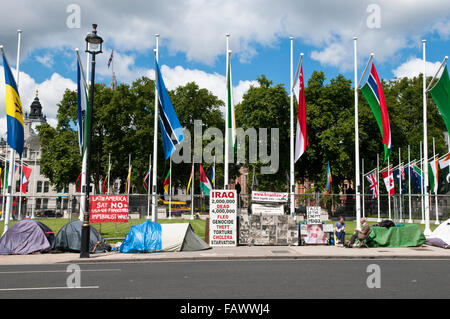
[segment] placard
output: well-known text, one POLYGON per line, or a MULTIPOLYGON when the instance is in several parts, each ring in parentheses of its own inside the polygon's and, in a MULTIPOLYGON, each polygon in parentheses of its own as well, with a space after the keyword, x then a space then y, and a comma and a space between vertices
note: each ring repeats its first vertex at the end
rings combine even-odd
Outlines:
POLYGON ((210 224, 209 231, 210 235, 209 242, 210 246, 218 247, 229 246, 237 246, 237 235, 236 231, 237 227, 237 196, 235 190, 212 190, 210 193, 210 224))
POLYGON ((129 207, 128 196, 122 195, 101 195, 97 196, 90 196, 90 221, 94 223, 123 222, 128 222, 128 213, 129 207))
POLYGON ((307 209, 307 223, 310 224, 320 224, 322 223, 321 214, 321 207, 319 206, 308 206, 307 209))
POLYGON ((267 202, 287 202, 288 200, 288 193, 276 192, 255 191, 252 191, 252 201, 267 202))
POLYGON ((323 225, 321 224, 308 224, 307 227, 306 235, 305 240, 305 244, 327 244, 326 234, 325 233, 323 229, 323 225))
POLYGON ((251 206, 252 214, 274 214, 283 215, 284 213, 284 205, 282 204, 270 203, 272 204, 266 204, 252 203, 251 206))

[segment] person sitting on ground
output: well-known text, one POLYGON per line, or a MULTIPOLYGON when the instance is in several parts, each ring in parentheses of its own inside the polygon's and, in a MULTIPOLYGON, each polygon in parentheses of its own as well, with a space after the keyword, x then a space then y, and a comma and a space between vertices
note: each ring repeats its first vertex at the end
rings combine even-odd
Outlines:
POLYGON ((360 223, 362 225, 361 230, 356 229, 350 240, 346 246, 347 248, 351 248, 353 245, 357 237, 360 241, 361 241, 365 240, 369 235, 371 230, 370 227, 365 218, 361 218, 360 223))
POLYGON ((345 244, 345 226, 344 219, 341 215, 338 220, 335 224, 335 233, 337 238, 341 244, 345 244))

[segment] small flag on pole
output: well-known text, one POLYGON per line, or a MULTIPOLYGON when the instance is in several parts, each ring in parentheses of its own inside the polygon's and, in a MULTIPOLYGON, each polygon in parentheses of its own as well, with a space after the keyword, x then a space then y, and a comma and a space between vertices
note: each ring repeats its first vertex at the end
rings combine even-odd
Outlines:
POLYGON ((372 172, 371 174, 366 177, 369 183, 369 187, 372 192, 372 198, 377 198, 378 196, 378 191, 377 186, 378 186, 377 182, 377 178, 375 172, 372 172))
POLYGON ((429 162, 429 176, 430 186, 430 190, 436 195, 438 190, 439 184, 438 172, 439 170, 438 160, 437 155, 433 160, 429 162))
POLYGON ((326 188, 327 194, 330 194, 331 193, 331 189, 332 179, 331 170, 329 162, 328 161, 327 176, 327 181, 326 188))
POLYGON ((200 188, 202 192, 206 195, 209 195, 211 190, 212 190, 212 186, 204 171, 204 170, 201 164, 199 169, 200 173, 200 188))
POLYGON ((113 56, 114 50, 112 50, 111 53, 110 57, 108 61, 108 68, 109 68, 113 60, 113 56))
POLYGON ((144 177, 143 184, 143 188, 144 186, 145 191, 148 191, 148 188, 150 184, 151 170, 151 166, 144 177))
POLYGON ((76 191, 77 192, 81 192, 81 180, 82 172, 80 172, 77 178, 75 183, 76 191))
POLYGON ((28 183, 32 170, 32 169, 24 165, 22 165, 22 185, 21 192, 23 193, 27 193, 27 189, 28 183))
POLYGON ((305 92, 304 85, 303 68, 303 64, 301 64, 299 76, 299 89, 298 100, 299 106, 298 104, 297 127, 296 131, 295 154, 295 163, 299 159, 306 150, 308 144, 306 122, 306 115, 305 92))
POLYGON ((448 132, 450 129, 450 80, 447 68, 447 66, 445 66, 444 70, 437 84, 430 90, 430 94, 435 102, 438 108, 446 126, 448 132))
POLYGON ((107 175, 104 179, 104 180, 102 184, 102 193, 105 194, 108 192, 107 181, 108 177, 107 175))
POLYGON ((394 181, 392 168, 390 167, 381 173, 386 187, 387 193, 391 196, 395 194, 394 181))
POLYGON ((164 182, 163 187, 166 193, 169 194, 169 190, 170 178, 171 170, 169 170, 165 178, 164 182))

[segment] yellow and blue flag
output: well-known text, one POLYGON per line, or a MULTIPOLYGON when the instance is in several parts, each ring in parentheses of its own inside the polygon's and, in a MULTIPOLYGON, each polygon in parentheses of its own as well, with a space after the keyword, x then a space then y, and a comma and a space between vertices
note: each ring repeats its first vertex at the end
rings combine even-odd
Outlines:
POLYGON ((4 52, 3 53, 3 63, 5 76, 6 100, 7 129, 7 141, 11 148, 17 151, 21 158, 23 150, 24 144, 24 130, 23 113, 22 106, 17 87, 15 80, 12 74, 4 52))

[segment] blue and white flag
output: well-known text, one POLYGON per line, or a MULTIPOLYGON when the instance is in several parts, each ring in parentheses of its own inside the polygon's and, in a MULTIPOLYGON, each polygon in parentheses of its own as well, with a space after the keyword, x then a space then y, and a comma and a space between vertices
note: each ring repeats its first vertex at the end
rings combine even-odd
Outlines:
POLYGON ((80 58, 77 51, 77 105, 77 122, 78 136, 80 152, 83 157, 84 152, 87 147, 87 140, 85 140, 84 136, 87 136, 87 131, 90 119, 90 116, 87 111, 88 106, 87 87, 84 76, 84 72, 82 67, 80 58))
POLYGON ((158 92, 159 101, 161 106, 159 114, 162 138, 163 142, 163 146, 166 160, 172 155, 176 148, 182 141, 184 138, 183 130, 181 126, 178 118, 166 88, 156 59, 155 58, 156 74, 157 78, 156 80, 156 84, 158 92))

